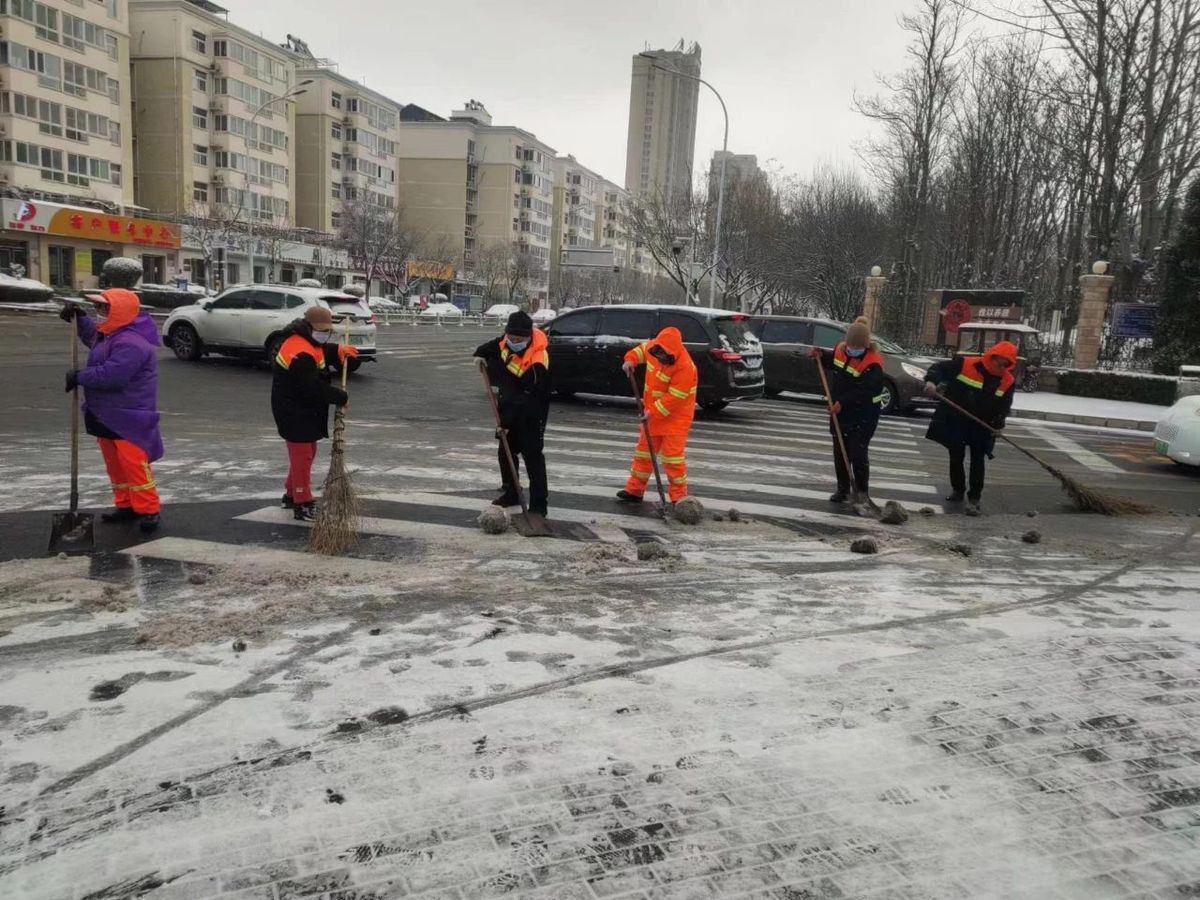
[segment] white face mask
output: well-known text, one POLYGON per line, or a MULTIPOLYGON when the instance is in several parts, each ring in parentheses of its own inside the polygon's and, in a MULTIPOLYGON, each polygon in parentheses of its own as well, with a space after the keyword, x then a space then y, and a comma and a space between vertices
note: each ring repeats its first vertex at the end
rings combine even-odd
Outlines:
POLYGON ((325 344, 332 338, 332 332, 328 331, 316 331, 312 331, 313 341, 318 344, 325 344))

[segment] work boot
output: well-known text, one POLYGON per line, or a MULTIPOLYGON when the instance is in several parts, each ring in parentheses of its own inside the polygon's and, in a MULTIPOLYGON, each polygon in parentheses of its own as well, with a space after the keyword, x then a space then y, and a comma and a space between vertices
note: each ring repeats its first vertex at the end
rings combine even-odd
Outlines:
POLYGON ((633 503, 641 503, 644 498, 640 495, 633 494, 623 489, 616 493, 617 499, 624 502, 633 503))
POLYGON ((284 493, 281 498, 281 508, 286 509, 295 509, 295 503, 291 495, 287 493, 284 493))
POLYGON ((519 493, 505 489, 499 497, 492 501, 492 506, 505 507, 511 507, 520 505, 520 498, 519 493))
POLYGON ((849 498, 849 492, 840 488, 836 492, 829 497, 829 502, 837 504, 846 502, 849 498))
POLYGON ((964 499, 964 494, 959 491, 952 491, 945 499, 946 502, 953 503, 961 503, 964 499))
POLYGON ((296 504, 293 508, 293 516, 295 521, 311 522, 316 520, 316 513, 315 502, 311 501, 307 503, 296 504))
POLYGON ((545 517, 548 515, 548 504, 543 503, 541 504, 534 504, 529 507, 529 513, 536 514, 545 517))
POLYGON ((981 515, 980 505, 978 500, 968 500, 964 510, 965 515, 969 517, 977 517, 981 515))
POLYGON ((154 514, 141 515, 140 519, 139 528, 141 532, 149 534, 157 530, 160 525, 160 515, 156 513, 154 514))
POLYGON ((100 517, 102 522, 107 523, 115 523, 132 521, 138 518, 138 516, 131 507, 123 507, 119 506, 108 512, 102 513, 100 517))

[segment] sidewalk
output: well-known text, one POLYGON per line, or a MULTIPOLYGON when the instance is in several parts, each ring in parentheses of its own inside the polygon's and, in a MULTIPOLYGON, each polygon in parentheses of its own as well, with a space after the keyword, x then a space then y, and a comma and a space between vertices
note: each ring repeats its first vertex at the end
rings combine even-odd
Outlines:
POLYGON ((1168 407, 1138 403, 1071 396, 1052 393, 1026 393, 1018 391, 1015 396, 1012 416, 1018 418, 1131 430, 1153 432, 1157 423, 1165 414, 1168 407))

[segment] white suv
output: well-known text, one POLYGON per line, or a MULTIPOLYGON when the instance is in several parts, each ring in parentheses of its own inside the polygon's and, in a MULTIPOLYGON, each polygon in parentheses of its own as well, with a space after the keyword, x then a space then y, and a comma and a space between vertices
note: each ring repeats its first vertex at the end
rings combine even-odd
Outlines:
POLYGON ((334 331, 339 341, 348 322, 349 343, 359 351, 359 356, 349 362, 349 372, 355 372, 365 360, 374 360, 376 353, 376 318, 364 299, 328 289, 277 285, 241 285, 230 288, 214 298, 202 299, 195 304, 176 308, 162 325, 164 340, 180 360, 195 361, 208 354, 274 358, 288 325, 303 316, 308 306, 319 305, 329 308, 334 318, 334 331))

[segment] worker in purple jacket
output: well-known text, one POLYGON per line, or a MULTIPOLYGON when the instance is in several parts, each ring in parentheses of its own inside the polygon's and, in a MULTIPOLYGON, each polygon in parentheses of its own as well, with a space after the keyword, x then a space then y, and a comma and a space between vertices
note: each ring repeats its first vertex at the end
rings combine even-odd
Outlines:
POLYGON ((84 389, 83 412, 86 432, 97 438, 112 485, 115 509, 100 516, 105 523, 139 520, 141 531, 150 533, 159 527, 161 506, 150 464, 164 455, 157 408, 157 348, 161 342, 156 325, 149 315, 141 312, 138 296, 130 290, 111 287, 94 300, 97 316, 85 316, 79 307, 68 303, 61 315, 66 321, 75 320, 79 339, 90 349, 85 368, 67 372, 66 390, 70 392, 78 385, 84 389))

